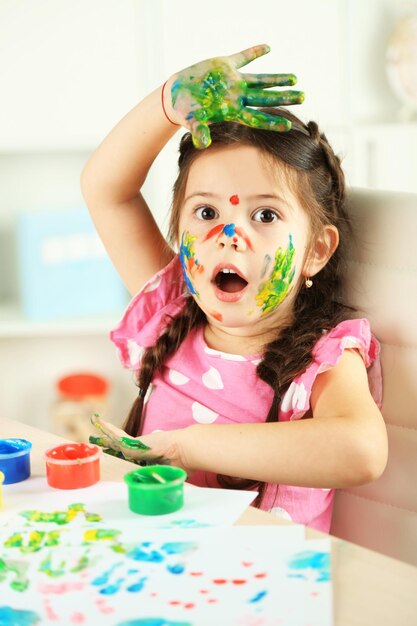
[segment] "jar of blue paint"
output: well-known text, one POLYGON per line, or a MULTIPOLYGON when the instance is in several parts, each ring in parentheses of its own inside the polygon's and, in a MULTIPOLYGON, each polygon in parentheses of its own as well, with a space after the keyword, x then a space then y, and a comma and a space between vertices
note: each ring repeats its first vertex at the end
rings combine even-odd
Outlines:
POLYGON ((20 482, 26 479, 30 476, 30 452, 32 445, 28 440, 17 438, 9 438, 5 439, 0 439, 0 470, 4 473, 5 477, 4 484, 10 484, 20 482))

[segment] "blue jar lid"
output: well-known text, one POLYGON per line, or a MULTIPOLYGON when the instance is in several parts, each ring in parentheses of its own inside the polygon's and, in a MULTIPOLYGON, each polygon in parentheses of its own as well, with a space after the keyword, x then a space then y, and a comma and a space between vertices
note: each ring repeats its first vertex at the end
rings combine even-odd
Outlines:
POLYGON ((0 459, 5 460, 22 456, 29 453, 32 447, 32 443, 24 439, 16 438, 9 438, 5 439, 0 439, 0 459))

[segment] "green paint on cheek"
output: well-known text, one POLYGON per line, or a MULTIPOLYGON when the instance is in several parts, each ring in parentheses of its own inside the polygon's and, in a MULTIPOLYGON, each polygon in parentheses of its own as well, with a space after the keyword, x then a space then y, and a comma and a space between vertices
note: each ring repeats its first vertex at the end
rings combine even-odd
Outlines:
POLYGON ((284 252, 280 246, 276 252, 274 266, 268 279, 260 284, 256 298, 257 306, 262 309, 262 316, 266 315, 276 309, 279 305, 286 297, 291 287, 295 270, 293 263, 295 249, 292 243, 292 238, 290 234, 289 244, 284 252))

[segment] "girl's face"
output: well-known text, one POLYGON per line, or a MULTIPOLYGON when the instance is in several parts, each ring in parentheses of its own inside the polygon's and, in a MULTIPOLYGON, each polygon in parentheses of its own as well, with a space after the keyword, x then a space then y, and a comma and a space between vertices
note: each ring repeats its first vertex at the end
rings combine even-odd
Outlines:
POLYGON ((254 327, 272 326, 283 317, 290 304, 302 271, 309 239, 309 220, 304 210, 285 182, 283 173, 276 172, 258 149, 250 146, 236 145, 209 149, 198 156, 190 168, 179 225, 180 257, 186 282, 191 293, 212 324, 223 327, 245 329, 254 327))

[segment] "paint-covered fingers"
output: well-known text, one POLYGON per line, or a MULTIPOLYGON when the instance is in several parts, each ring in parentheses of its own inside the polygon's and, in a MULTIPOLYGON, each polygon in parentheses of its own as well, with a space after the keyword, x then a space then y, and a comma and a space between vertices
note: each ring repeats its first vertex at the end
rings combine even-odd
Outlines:
POLYGON ((210 146, 211 142, 211 138, 210 131, 208 125, 207 125, 197 121, 191 124, 189 128, 191 133, 194 146, 198 149, 204 149, 210 146))
POLYGON ((285 105, 301 104, 304 100, 304 92, 294 90, 278 91, 270 91, 263 89, 249 89, 244 98, 244 102, 246 106, 269 107, 285 105))
POLYGON ((241 73, 242 79, 252 88, 259 88, 257 87, 265 88, 279 86, 292 86, 296 84, 297 80, 296 76, 293 74, 259 74, 241 73))
POLYGON ((254 46, 234 54, 228 56, 229 61, 237 68, 239 68, 249 63, 257 58, 266 54, 270 52, 270 47, 266 44, 262 44, 260 45, 254 46))
MULTIPOLYGON (((92 419, 93 425, 102 433, 101 437, 97 438, 104 446, 121 452, 125 458, 131 459, 142 458, 144 452, 148 451, 151 448, 138 439, 130 437, 122 430, 103 420, 97 415, 97 414, 96 413, 92 419)), ((98 441, 96 445, 100 445, 98 441)))
POLYGON ((281 132, 285 132, 291 129, 291 122, 285 118, 280 116, 267 113, 254 109, 243 107, 235 121, 248 126, 265 130, 271 130, 281 132))

